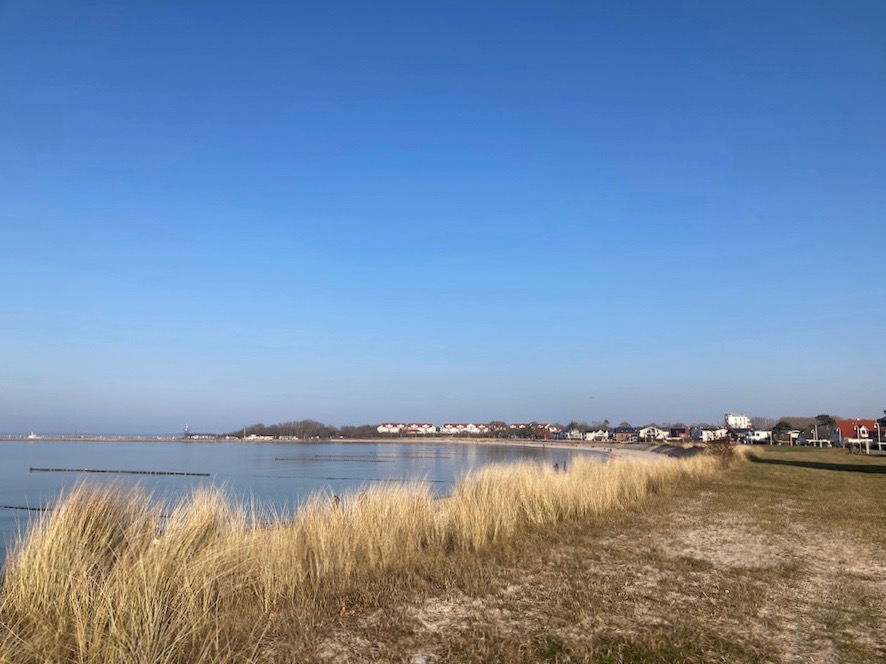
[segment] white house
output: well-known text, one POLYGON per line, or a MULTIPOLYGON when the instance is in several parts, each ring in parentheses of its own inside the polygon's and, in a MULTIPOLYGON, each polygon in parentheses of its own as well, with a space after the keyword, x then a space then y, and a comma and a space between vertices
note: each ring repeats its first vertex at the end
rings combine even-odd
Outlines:
POLYGON ((605 429, 600 429, 593 431, 586 431, 584 440, 588 441, 607 441, 609 438, 609 431, 605 429))
POLYGON ((406 430, 409 435, 432 435, 437 433, 437 427, 432 423, 409 423, 406 430))
POLYGON ((639 429, 637 433, 638 440, 643 441, 662 441, 667 439, 668 435, 668 431, 657 427, 653 425, 650 425, 639 429))
POLYGON ((710 442, 726 438, 728 434, 727 428, 693 427, 691 433, 691 437, 694 441, 703 442, 710 442))
POLYGON ((449 435, 487 435, 490 431, 488 424, 462 423, 444 423, 440 428, 439 433, 449 435))
POLYGON ((408 425, 404 423, 382 423, 377 428, 378 433, 385 434, 394 434, 407 433, 408 425))
POLYGON ((565 437, 568 440, 579 441, 584 440, 584 433, 577 429, 572 429, 566 432, 565 437))
POLYGON ((759 443, 772 442, 772 432, 768 430, 750 430, 747 435, 747 439, 749 443, 759 443))
POLYGON ((728 413, 724 413, 724 424, 727 429, 748 429, 752 428, 750 417, 742 414, 728 413))

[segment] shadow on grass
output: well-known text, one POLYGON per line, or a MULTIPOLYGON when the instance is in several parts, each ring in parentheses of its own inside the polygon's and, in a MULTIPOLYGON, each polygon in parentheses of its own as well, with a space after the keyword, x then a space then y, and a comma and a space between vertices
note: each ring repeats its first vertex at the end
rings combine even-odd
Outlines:
POLYGON ((753 463, 789 466, 804 468, 818 469, 847 472, 853 472, 873 474, 886 474, 886 464, 879 465, 831 463, 810 461, 790 460, 783 460, 759 458, 752 458, 753 463))

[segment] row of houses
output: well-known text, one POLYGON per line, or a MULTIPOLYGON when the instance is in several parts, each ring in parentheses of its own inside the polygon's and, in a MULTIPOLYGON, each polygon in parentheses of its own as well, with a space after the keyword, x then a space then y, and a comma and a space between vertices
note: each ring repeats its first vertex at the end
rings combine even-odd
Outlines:
MULTIPOLYGON (((789 424, 794 428, 777 430, 756 429, 748 422, 742 427, 727 427, 725 434, 734 442, 751 444, 760 443, 784 443, 825 447, 856 447, 863 446, 869 450, 875 447, 882 452, 886 446, 886 414, 883 418, 875 419, 851 418, 832 418, 828 424, 818 418, 801 417, 797 418, 782 418, 778 423, 789 424)), ((707 438, 699 437, 693 431, 692 440, 707 440, 707 438)))
POLYGON ((813 418, 793 418, 801 426, 775 436, 770 429, 754 429, 750 416, 726 412, 721 426, 689 426, 681 425, 664 428, 653 424, 641 427, 633 427, 623 423, 618 427, 578 428, 568 429, 556 424, 532 422, 520 422, 508 424, 501 422, 480 423, 462 422, 447 422, 438 427, 432 423, 405 423, 389 422, 378 425, 377 430, 379 434, 407 436, 429 436, 434 435, 515 438, 621 443, 679 441, 709 442, 728 439, 741 443, 770 443, 784 440, 793 444, 844 447, 863 445, 876 446, 882 450, 886 445, 886 414, 881 419, 835 419, 833 426, 826 427, 813 418))
POLYGON ((701 426, 677 426, 666 428, 652 424, 641 427, 633 427, 625 423, 612 429, 608 425, 590 429, 586 427, 569 429, 557 424, 533 422, 517 422, 508 424, 500 421, 487 423, 447 422, 438 427, 434 423, 420 422, 387 422, 377 425, 378 434, 408 436, 442 435, 488 436, 522 438, 557 439, 580 441, 652 442, 670 440, 694 440, 704 442, 726 438, 732 430, 752 430, 751 417, 742 414, 724 413, 724 426, 719 427, 701 426))
POLYGON ((483 423, 453 422, 445 423, 438 427, 432 423, 403 423, 390 422, 377 425, 378 434, 417 436, 430 435, 463 435, 467 436, 506 435, 528 435, 540 438, 552 439, 562 434, 562 429, 559 425, 548 423, 483 423))
POLYGON ((882 451, 886 446, 886 416, 879 419, 847 418, 833 418, 829 424, 814 418, 784 418, 779 421, 794 427, 787 429, 783 428, 779 431, 747 429, 730 430, 731 437, 738 442, 753 443, 765 442, 824 447, 853 447, 864 446, 868 449, 875 447, 882 451))
POLYGON ((502 423, 445 423, 438 427, 432 423, 407 423, 388 422, 377 425, 378 434, 410 436, 445 435, 478 436, 487 436, 492 435, 500 437, 599 442, 613 441, 618 442, 652 442, 670 440, 694 440, 705 442, 724 438, 728 435, 726 428, 694 427, 675 427, 667 429, 652 425, 642 427, 620 426, 614 428, 604 427, 588 430, 577 429, 565 430, 560 425, 548 423, 522 422, 508 424, 502 423))
POLYGON ((383 423, 378 425, 377 430, 379 434, 408 435, 433 435, 439 433, 439 429, 432 423, 383 423))
POLYGON ((729 430, 724 427, 682 426, 672 427, 666 429, 655 425, 650 425, 638 428, 626 426, 615 427, 611 432, 609 439, 619 442, 646 442, 687 441, 708 442, 728 438, 729 430))
POLYGON ((838 447, 864 447, 868 450, 875 445, 879 451, 883 451, 886 446, 886 412, 883 417, 878 419, 865 419, 861 418, 847 419, 836 419, 834 425, 826 432, 821 431, 822 427, 816 424, 797 430, 793 430, 789 432, 792 441, 802 445, 812 445, 838 447))
POLYGON ((820 424, 815 418, 793 418, 810 420, 799 428, 791 429, 778 436, 768 429, 755 429, 747 417, 727 413, 722 427, 673 427, 666 431, 653 426, 636 429, 617 427, 614 431, 614 439, 619 442, 675 440, 690 440, 700 442, 728 439, 734 442, 749 444, 772 443, 784 441, 792 444, 842 447, 863 445, 876 447, 881 450, 886 447, 886 415, 878 420, 872 419, 835 419, 832 427, 820 424))

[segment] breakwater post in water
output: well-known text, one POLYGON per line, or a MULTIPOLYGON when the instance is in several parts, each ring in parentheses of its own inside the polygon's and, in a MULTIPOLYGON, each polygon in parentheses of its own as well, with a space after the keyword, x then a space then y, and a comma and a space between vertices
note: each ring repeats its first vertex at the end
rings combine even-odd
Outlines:
POLYGON ((84 473, 132 474, 137 475, 195 476, 209 477, 211 473, 187 472, 161 471, 118 470, 100 469, 92 469, 84 468, 80 469, 58 468, 40 468, 30 467, 29 472, 61 472, 84 473))

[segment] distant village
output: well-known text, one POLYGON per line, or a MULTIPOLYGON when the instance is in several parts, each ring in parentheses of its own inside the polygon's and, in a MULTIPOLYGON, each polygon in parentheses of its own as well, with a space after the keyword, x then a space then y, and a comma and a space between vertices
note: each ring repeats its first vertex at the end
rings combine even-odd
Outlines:
POLYGON ((648 424, 636 427, 625 421, 613 427, 607 420, 592 423, 572 422, 567 425, 542 422, 447 422, 440 425, 428 422, 386 422, 376 425, 334 427, 310 420, 270 426, 254 425, 232 435, 245 440, 300 440, 342 438, 347 439, 422 437, 492 438, 497 439, 613 443, 699 442, 728 441, 741 444, 784 444, 871 450, 879 452, 886 450, 886 410, 884 416, 878 419, 851 419, 820 415, 813 417, 787 417, 776 419, 759 418, 737 413, 725 413, 721 424, 648 424))
POLYGON ((785 443, 790 444, 841 447, 848 445, 871 444, 881 450, 886 444, 886 410, 880 419, 844 419, 823 415, 815 417, 779 418, 771 428, 759 428, 749 415, 725 412, 722 425, 661 425, 651 424, 635 427, 626 422, 612 428, 607 422, 591 424, 574 422, 569 425, 533 422, 507 423, 502 422, 480 423, 445 423, 440 426, 430 423, 382 423, 377 426, 378 434, 392 436, 469 436, 519 439, 630 443, 643 442, 708 442, 724 440, 745 444, 785 443))

